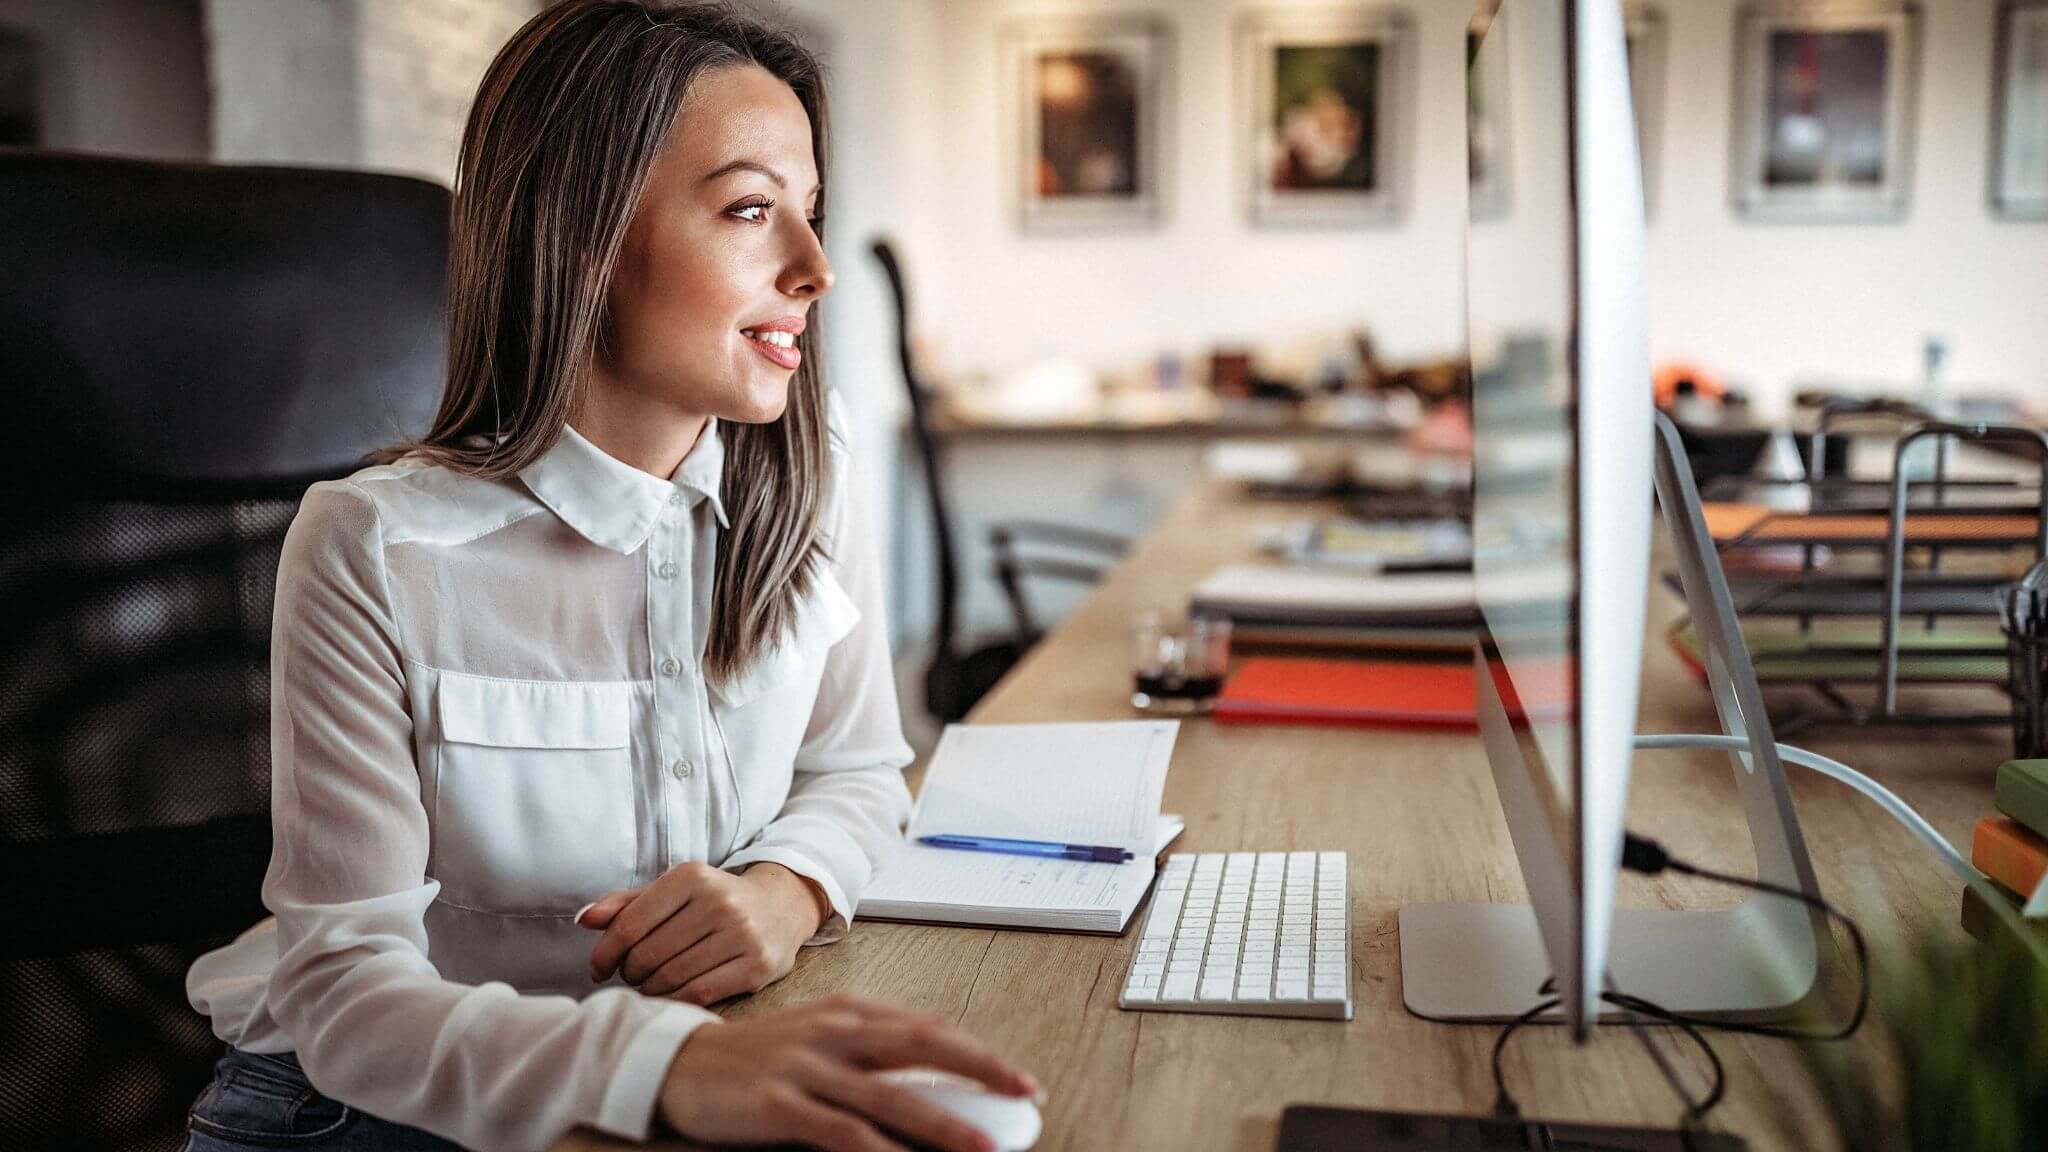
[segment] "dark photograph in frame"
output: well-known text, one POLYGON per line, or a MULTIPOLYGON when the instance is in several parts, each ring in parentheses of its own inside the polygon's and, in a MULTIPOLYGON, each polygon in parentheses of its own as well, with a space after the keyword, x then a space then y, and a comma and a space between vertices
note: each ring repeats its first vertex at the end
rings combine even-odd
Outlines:
POLYGON ((1830 3, 1771 3, 1746 6, 1738 22, 1734 201, 1745 216, 1758 220, 1870 222, 1902 219, 1908 208, 1911 183, 1911 126, 1915 98, 1919 21, 1916 5, 1839 1, 1830 3))
POLYGON ((1249 186, 1250 219, 1261 226, 1392 223, 1399 215, 1400 158, 1399 116, 1411 27, 1403 11, 1362 5, 1335 8, 1254 10, 1239 17, 1237 40, 1239 86, 1247 115, 1241 156, 1249 186))
POLYGON ((1016 141, 1014 184, 1021 208, 1020 223, 1028 230, 1156 225, 1164 214, 1161 181, 1169 39, 1164 22, 1145 16, 1045 16, 1019 18, 1006 24, 1002 38, 1003 63, 1015 101, 1009 118, 1016 141))

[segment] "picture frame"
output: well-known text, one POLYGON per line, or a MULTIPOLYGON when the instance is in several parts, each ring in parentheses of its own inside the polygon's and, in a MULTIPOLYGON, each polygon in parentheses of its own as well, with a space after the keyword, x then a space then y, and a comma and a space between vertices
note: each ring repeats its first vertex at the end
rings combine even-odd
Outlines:
POLYGON ((1737 20, 1735 137, 1732 147, 1733 200, 1739 215, 1758 222, 1893 222, 1904 218, 1910 207, 1920 28, 1919 5, 1895 0, 1776 0, 1745 5, 1737 20))
POLYGON ((999 40, 1001 83, 1013 102, 1005 117, 1014 133, 1009 184, 1017 198, 1019 226, 1028 231, 1092 230, 1157 226, 1165 217, 1172 39, 1165 19, 1146 14, 1016 16, 1003 24, 999 40))
POLYGON ((2006 0, 1998 8, 1991 180, 1991 202, 1996 215, 2013 220, 2048 220, 2048 0, 2006 0))
POLYGON ((1667 51, 1666 21, 1662 9, 1651 5, 1632 3, 1625 7, 1625 34, 1632 99, 1637 129, 1646 218, 1655 217, 1660 185, 1667 51))
POLYGON ((1490 16, 1480 16, 1468 27, 1465 40, 1467 73, 1467 151, 1470 220, 1481 221, 1504 218, 1510 210, 1511 163, 1508 125, 1511 58, 1514 46, 1507 38, 1507 24, 1501 23, 1489 30, 1490 16), (1500 51, 1489 52, 1480 70, 1473 69, 1482 35, 1501 36, 1500 51))
POLYGON ((1241 112, 1238 155, 1247 215, 1254 226, 1365 226, 1397 223, 1404 207, 1415 31, 1408 12, 1393 6, 1352 4, 1333 7, 1246 10, 1237 19, 1235 42, 1237 88, 1241 112))

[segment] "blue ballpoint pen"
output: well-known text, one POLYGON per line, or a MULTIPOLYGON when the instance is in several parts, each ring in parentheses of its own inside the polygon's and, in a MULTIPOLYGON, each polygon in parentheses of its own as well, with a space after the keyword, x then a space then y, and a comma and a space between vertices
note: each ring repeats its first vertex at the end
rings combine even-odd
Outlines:
POLYGON ((1131 853, 1118 847, 1081 845, 990 837, 946 835, 919 836, 918 843, 938 848, 988 852, 1080 861, 1119 863, 1133 858, 1131 853))

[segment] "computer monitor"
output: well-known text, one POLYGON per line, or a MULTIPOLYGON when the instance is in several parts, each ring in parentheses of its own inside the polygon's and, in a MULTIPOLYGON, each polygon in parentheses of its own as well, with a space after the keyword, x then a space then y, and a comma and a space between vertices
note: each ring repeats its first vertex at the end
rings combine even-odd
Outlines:
POLYGON ((1653 409, 1645 298, 1645 225, 1621 0, 1505 0, 1467 63, 1476 116, 1466 286, 1473 387, 1475 573, 1481 620, 1475 651, 1481 732, 1531 903, 1526 905, 1410 905, 1401 912, 1404 1000, 1418 1015, 1451 1020, 1508 1020, 1555 994, 1561 1018, 1583 1039, 1600 1015, 1602 991, 1615 986, 1678 1011, 1757 1017, 1793 1010, 1813 989, 1820 935, 1808 910, 1775 897, 1715 913, 1615 909, 1643 657, 1654 488, 1663 503, 1689 608, 1714 651, 1708 661, 1723 728, 1750 741, 1734 762, 1763 877, 1817 893, 1746 653, 1675 435, 1660 450, 1653 409))

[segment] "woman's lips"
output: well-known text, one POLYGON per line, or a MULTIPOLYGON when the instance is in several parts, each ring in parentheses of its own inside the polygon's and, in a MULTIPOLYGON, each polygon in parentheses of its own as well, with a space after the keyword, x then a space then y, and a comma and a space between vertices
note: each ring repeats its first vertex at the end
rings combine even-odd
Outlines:
POLYGON ((755 337, 742 334, 742 338, 756 351, 771 362, 786 370, 795 370, 800 364, 802 356, 800 349, 793 347, 784 348, 764 341, 755 337))

